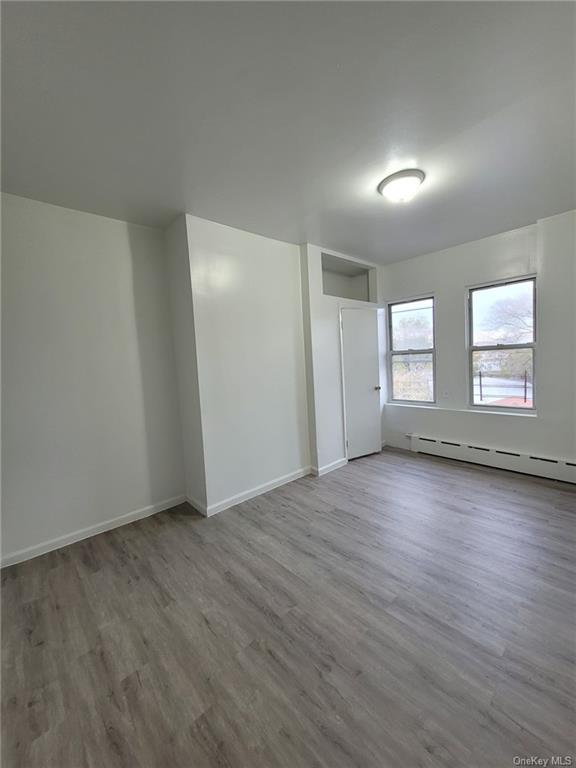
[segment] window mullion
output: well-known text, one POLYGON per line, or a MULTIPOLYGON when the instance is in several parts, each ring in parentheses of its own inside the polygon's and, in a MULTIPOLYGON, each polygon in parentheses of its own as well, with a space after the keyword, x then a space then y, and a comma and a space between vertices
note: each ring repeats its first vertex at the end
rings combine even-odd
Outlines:
POLYGON ((391 355, 411 355, 432 354, 434 351, 434 347, 429 348, 414 350, 413 349, 407 350, 395 350, 391 349, 390 352, 391 355))
POLYGON ((470 347, 471 351, 504 351, 514 349, 533 349, 535 345, 534 341, 529 343, 519 344, 507 344, 491 345, 492 346, 485 345, 473 345, 470 347))

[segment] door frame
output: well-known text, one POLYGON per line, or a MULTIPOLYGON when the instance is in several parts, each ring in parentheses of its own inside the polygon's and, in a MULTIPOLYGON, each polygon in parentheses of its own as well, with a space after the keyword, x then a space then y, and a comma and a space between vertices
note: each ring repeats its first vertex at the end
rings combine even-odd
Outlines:
MULTIPOLYGON (((374 303, 370 302, 368 306, 344 306, 340 303, 338 317, 340 345, 340 362, 341 384, 341 404, 342 406, 341 411, 344 439, 345 458, 349 462, 348 432, 346 414, 346 396, 344 366, 343 314, 343 311, 348 311, 367 310, 377 312, 380 310, 386 311, 386 303, 382 302, 374 303)), ((380 416, 380 448, 383 448, 382 437, 382 425, 380 416)), ((380 383, 380 387, 382 387, 381 374, 381 362, 378 356, 380 383)), ((382 388, 380 391, 380 408, 382 405, 382 388)), ((378 333, 379 342, 380 340, 380 334, 378 333)), ((386 345, 386 338, 384 342, 386 345)))

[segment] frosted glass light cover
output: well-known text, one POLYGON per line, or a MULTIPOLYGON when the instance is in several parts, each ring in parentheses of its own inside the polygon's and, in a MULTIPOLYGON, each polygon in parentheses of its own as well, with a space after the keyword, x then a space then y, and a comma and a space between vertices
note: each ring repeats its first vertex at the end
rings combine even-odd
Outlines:
POLYGON ((420 169, 412 169, 398 172, 386 178, 379 184, 378 189, 381 195, 392 202, 409 202, 417 193, 426 175, 420 169))

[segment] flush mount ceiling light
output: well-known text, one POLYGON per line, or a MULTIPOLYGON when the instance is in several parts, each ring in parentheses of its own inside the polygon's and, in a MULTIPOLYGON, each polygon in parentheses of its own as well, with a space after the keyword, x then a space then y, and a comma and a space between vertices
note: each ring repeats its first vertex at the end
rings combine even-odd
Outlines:
POLYGON ((381 181, 376 190, 391 202, 408 202, 415 196, 425 178, 425 173, 419 169, 406 169, 392 174, 381 181))

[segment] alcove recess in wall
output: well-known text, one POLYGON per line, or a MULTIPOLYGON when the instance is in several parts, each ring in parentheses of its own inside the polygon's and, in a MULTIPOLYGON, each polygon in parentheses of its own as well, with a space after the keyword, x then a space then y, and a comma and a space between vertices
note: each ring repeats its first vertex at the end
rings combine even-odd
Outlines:
POLYGON ((330 254, 322 253, 322 271, 323 293, 335 297, 370 302, 376 302, 376 269, 360 263, 330 254))

